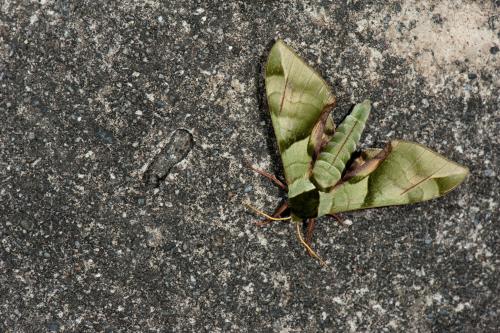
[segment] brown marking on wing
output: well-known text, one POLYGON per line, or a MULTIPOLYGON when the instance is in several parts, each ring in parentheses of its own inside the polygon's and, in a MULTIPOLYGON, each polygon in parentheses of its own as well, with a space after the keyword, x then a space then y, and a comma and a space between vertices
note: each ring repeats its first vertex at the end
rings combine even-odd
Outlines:
POLYGON ((317 160, 316 159, 323 145, 323 140, 322 140, 324 133, 325 125, 329 115, 336 104, 336 100, 334 96, 333 98, 323 109, 321 113, 317 123, 313 129, 312 134, 316 136, 314 140, 316 143, 313 154, 313 160, 317 160))
POLYGON ((418 182, 412 185, 408 188, 404 190, 404 191, 399 194, 402 195, 403 195, 419 185, 424 182, 431 178, 434 175, 446 166, 446 164, 445 164, 433 172, 428 176, 424 178, 418 182))
POLYGON ((380 152, 371 159, 365 162, 362 162, 362 164, 358 165, 351 169, 346 173, 342 179, 343 182, 347 181, 352 178, 362 173, 366 172, 370 173, 374 171, 386 158, 392 150, 392 146, 389 142, 380 152))
POLYGON ((317 122, 313 128, 311 134, 312 138, 309 140, 315 143, 314 149, 312 153, 312 158, 308 168, 308 177, 311 177, 313 168, 316 160, 321 150, 324 146, 323 138, 325 126, 329 115, 336 104, 336 99, 333 95, 332 98, 324 107, 317 122))
POLYGON ((280 106, 278 114, 281 114, 281 110, 282 111, 285 99, 286 91, 287 93, 288 79, 288 75, 285 80, 285 83, 282 96, 280 103, 280 106))

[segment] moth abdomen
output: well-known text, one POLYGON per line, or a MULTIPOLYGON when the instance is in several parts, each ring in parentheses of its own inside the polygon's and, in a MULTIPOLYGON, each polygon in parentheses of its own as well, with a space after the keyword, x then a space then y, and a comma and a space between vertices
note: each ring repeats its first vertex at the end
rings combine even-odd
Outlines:
POLYGON ((326 191, 334 186, 341 178, 347 163, 355 149, 360 138, 371 109, 370 102, 367 100, 362 103, 356 105, 351 112, 337 129, 330 142, 326 145, 319 155, 318 159, 315 164, 312 173, 312 177, 314 181, 322 191, 326 191))

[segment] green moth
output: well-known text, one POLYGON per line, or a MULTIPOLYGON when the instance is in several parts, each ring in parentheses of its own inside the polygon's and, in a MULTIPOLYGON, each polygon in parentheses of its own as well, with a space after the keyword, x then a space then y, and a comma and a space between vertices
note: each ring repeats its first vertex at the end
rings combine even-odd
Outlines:
POLYGON ((350 115, 336 128, 330 114, 335 105, 335 98, 326 82, 291 49, 279 40, 270 51, 265 72, 265 80, 268 105, 282 161, 287 186, 277 181, 275 177, 257 170, 272 179, 288 191, 288 202, 279 208, 270 219, 275 220, 291 219, 296 225, 297 236, 311 256, 321 260, 310 246, 310 239, 316 218, 359 209, 416 203, 444 195, 459 185, 468 174, 468 169, 447 159, 435 152, 417 143, 398 140, 391 141, 382 149, 368 149, 358 154, 354 154, 371 109, 370 100, 355 105, 350 115), (308 228, 306 240, 302 237, 301 226, 303 221, 307 221, 308 228), (280 218, 286 209, 290 211, 290 217, 280 218))

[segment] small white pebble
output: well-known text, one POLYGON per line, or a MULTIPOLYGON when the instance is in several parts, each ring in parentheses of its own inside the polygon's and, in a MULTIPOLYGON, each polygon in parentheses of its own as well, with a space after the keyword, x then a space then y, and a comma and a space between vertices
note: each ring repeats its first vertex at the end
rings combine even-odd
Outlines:
POLYGON ((351 226, 353 224, 352 220, 348 219, 347 219, 343 221, 343 224, 347 226, 351 226))

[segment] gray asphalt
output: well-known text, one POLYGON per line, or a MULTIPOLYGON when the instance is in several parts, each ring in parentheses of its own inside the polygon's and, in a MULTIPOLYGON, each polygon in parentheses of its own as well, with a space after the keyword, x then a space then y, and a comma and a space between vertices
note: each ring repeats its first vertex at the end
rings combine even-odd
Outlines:
POLYGON ((500 85, 500 21, 498 1, 418 1, 357 1, 341 2, 263 1, 122 1, 118 2, 47 0, 34 2, 0 0, 0 332, 381 332, 497 332, 499 319, 499 264, 498 165, 500 85), (375 104, 360 147, 382 147, 385 141, 397 138, 419 142, 466 166, 472 171, 465 183, 444 198, 410 206, 360 211, 342 215, 353 224, 345 228, 328 219, 319 219, 313 245, 329 265, 321 269, 298 244, 291 226, 280 222, 260 229, 251 223, 259 218, 240 204, 246 200, 269 213, 285 198, 285 193, 243 166, 246 160, 281 177, 282 170, 265 101, 263 66, 270 48, 277 38, 282 38, 327 80, 339 99, 333 116, 338 124, 354 104, 368 98, 375 104))

